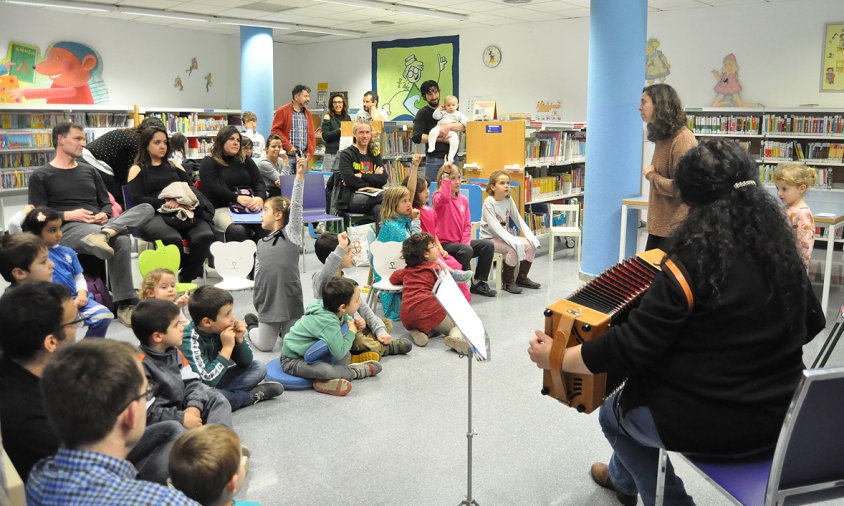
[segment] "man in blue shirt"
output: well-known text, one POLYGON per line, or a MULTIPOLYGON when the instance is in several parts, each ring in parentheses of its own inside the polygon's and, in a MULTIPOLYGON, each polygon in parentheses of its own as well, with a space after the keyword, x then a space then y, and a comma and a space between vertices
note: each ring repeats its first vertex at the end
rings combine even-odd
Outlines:
POLYGON ((27 505, 137 505, 160 504, 193 506, 197 504, 179 492, 157 484, 136 479, 136 470, 125 458, 141 438, 146 426, 146 405, 154 396, 154 387, 148 383, 141 367, 137 351, 127 344, 109 340, 87 340, 59 350, 44 368, 41 385, 48 417, 63 445, 55 456, 40 461, 31 471, 26 487, 27 505))

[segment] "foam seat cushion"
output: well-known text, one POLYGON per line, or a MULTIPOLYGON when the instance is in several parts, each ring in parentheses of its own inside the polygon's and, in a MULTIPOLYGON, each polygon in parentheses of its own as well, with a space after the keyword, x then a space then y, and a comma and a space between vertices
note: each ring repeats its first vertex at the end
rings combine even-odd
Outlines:
POLYGON ((311 379, 303 378, 288 374, 282 370, 279 359, 275 359, 266 364, 266 372, 267 370, 266 380, 280 382, 286 390, 291 391, 311 389, 313 382, 311 379))

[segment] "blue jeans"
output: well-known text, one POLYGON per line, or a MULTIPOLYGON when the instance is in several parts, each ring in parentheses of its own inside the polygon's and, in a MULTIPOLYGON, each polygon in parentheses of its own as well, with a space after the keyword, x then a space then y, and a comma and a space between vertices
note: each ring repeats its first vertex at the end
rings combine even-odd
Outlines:
MULTIPOLYGON (((444 162, 444 158, 433 158, 430 154, 426 156, 425 169, 425 176, 432 182, 436 181, 436 177, 439 170, 442 166, 444 162)), ((454 163, 457 164, 460 160, 460 156, 455 156, 454 163)))
MULTIPOLYGON (((652 415, 648 407, 642 406, 632 409, 621 416, 620 409, 616 404, 618 391, 605 400, 600 409, 599 421, 605 436, 613 448, 613 454, 608 465, 609 476, 616 488, 623 493, 632 494, 640 493, 644 505, 653 505, 655 502, 659 449, 664 447, 655 425, 652 415)), ((692 498, 686 492, 682 480, 676 476, 669 459, 666 468, 664 504, 673 505, 694 505, 692 498)))
POLYGON ((132 449, 126 459, 135 466, 141 479, 165 485, 169 474, 168 466, 170 451, 174 443, 186 430, 180 423, 171 420, 151 424, 147 426, 140 440, 132 449))
POLYGON ((252 405, 253 401, 251 390, 257 386, 266 376, 266 370, 265 365, 254 359, 246 368, 239 366, 229 369, 224 376, 216 386, 217 390, 230 402, 232 412, 233 411, 252 405))

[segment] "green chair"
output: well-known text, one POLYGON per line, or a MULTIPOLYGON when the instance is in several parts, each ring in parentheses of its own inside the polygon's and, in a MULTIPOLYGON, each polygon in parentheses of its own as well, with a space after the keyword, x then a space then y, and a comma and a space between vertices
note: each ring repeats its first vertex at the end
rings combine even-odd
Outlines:
MULTIPOLYGON (((180 266, 181 256, 179 247, 175 245, 164 245, 160 239, 155 241, 156 248, 143 251, 138 257, 138 262, 141 275, 143 278, 150 272, 157 268, 166 268, 178 274, 180 266)), ((180 294, 190 291, 195 291, 198 285, 194 283, 184 283, 178 282, 176 291, 180 294)))

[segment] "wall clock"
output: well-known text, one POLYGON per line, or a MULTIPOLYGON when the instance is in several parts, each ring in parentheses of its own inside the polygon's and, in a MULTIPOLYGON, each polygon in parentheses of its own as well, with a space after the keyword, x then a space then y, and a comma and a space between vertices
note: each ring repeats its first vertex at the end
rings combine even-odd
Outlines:
POLYGON ((495 68, 500 64, 501 60, 501 51, 498 47, 494 45, 490 45, 485 48, 483 52, 482 58, 483 62, 487 67, 491 68, 495 68))

